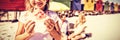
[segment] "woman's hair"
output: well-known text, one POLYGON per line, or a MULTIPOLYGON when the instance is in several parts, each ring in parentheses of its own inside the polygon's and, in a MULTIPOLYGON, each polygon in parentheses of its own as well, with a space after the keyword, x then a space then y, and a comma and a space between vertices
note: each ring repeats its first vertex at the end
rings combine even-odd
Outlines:
MULTIPOLYGON (((34 1, 31 5, 30 2, 30 0, 25 0, 25 4, 26 8, 27 11, 31 11, 32 12, 34 8, 33 6, 35 6, 34 1)), ((46 4, 43 10, 44 11, 48 10, 49 4, 49 0, 47 0, 46 4)))

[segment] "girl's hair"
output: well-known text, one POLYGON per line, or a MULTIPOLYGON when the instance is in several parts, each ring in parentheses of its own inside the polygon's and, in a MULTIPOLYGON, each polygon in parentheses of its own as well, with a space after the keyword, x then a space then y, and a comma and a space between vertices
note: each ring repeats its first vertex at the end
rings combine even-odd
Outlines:
MULTIPOLYGON (((32 12, 34 8, 35 7, 32 7, 36 5, 34 3, 30 4, 30 0, 25 0, 25 2, 26 10, 32 12)), ((49 6, 49 0, 47 0, 46 4, 43 10, 43 11, 47 11, 49 6)))
POLYGON ((50 0, 47 0, 44 10, 45 11, 47 11, 49 7, 49 4, 50 0))
POLYGON ((32 11, 33 7, 30 3, 30 0, 25 0, 25 6, 27 7, 25 7, 27 11, 32 11))

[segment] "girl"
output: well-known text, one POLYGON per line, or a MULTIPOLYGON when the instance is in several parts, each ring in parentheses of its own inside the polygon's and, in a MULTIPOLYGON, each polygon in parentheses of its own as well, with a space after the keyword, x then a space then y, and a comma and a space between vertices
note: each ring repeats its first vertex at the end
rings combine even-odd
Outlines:
POLYGON ((67 40, 67 36, 68 26, 68 21, 66 19, 66 15, 64 14, 63 14, 59 15, 59 16, 61 20, 59 23, 61 31, 62 39, 63 40, 67 40))
POLYGON ((55 13, 51 11, 47 11, 49 5, 47 4, 49 4, 49 0, 28 0, 24 1, 26 2, 26 12, 22 15, 21 16, 18 23, 18 29, 16 33, 15 40, 52 40, 53 37, 55 40, 57 39, 58 40, 62 39, 61 38, 61 36, 59 27, 58 22, 59 18, 58 17, 55 13))

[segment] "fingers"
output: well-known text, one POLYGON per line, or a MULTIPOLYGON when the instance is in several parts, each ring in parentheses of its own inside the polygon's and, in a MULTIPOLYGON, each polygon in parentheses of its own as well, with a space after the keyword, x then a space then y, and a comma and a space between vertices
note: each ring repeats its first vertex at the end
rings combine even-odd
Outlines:
POLYGON ((50 28, 49 24, 47 20, 46 19, 44 23, 49 30, 50 28))
POLYGON ((32 31, 35 25, 35 22, 31 21, 28 21, 25 25, 25 31, 29 33, 32 31))
POLYGON ((53 20, 51 19, 49 19, 45 21, 45 25, 47 26, 47 30, 50 31, 52 31, 54 28, 55 24, 53 20))
POLYGON ((54 19, 53 21, 51 18, 51 23, 50 21, 51 25, 55 25, 54 19))
POLYGON ((31 21, 32 20, 28 21, 27 20, 27 24, 26 22, 24 26, 26 28, 29 28, 27 26, 31 21))
POLYGON ((44 24, 47 26, 47 30, 50 31, 52 31, 54 29, 55 23, 52 19, 47 19, 49 20, 45 20, 44 24))
POLYGON ((44 22, 47 27, 51 29, 52 28, 56 25, 55 24, 53 20, 51 19, 49 19, 44 22))
POLYGON ((33 30, 35 26, 35 24, 31 24, 28 29, 27 32, 31 33, 33 30))
POLYGON ((48 19, 48 22, 51 27, 54 27, 55 25, 54 21, 52 19, 48 19))
POLYGON ((26 26, 28 30, 31 26, 35 25, 35 22, 31 21, 28 25, 27 23, 27 26, 26 26))

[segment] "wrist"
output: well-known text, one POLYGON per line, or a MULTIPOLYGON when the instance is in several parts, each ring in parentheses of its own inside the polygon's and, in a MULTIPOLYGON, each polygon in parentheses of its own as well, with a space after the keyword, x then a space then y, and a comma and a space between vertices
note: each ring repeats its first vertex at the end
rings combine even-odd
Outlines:
POLYGON ((24 33, 25 36, 29 36, 31 34, 27 32, 24 33))

